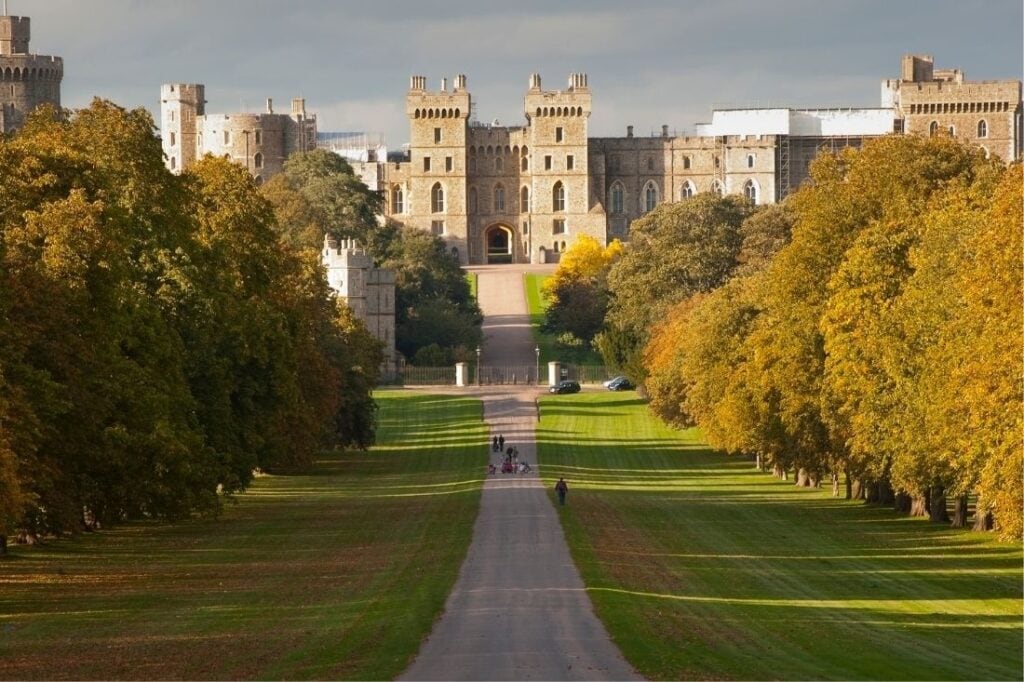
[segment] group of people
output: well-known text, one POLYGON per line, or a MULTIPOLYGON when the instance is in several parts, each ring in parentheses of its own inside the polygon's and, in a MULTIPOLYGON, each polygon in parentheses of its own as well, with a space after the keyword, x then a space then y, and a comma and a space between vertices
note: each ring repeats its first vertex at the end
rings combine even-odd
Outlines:
MULTIPOLYGON (((504 458, 501 467, 501 473, 516 473, 523 474, 532 472, 532 467, 524 460, 520 460, 517 447, 510 446, 506 449, 504 435, 500 434, 493 437, 492 442, 492 452, 500 452, 504 451, 504 458)), ((497 467, 492 463, 488 465, 488 474, 494 474, 497 472, 497 467)))
MULTIPOLYGON (((505 449, 505 439, 502 433, 493 437, 491 444, 492 452, 504 452, 504 458, 501 467, 501 473, 518 473, 523 474, 533 472, 528 462, 519 460, 518 448, 511 446, 505 449)), ((561 506, 565 505, 568 488, 564 478, 560 478, 554 488, 561 506)), ((497 467, 492 463, 488 463, 488 474, 493 475, 497 473, 497 467)))

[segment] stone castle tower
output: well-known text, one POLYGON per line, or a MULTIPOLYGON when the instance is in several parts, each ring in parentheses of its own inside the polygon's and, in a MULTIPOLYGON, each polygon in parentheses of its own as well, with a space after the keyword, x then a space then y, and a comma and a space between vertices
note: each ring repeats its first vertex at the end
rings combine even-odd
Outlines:
POLYGON ((63 76, 63 62, 60 57, 30 54, 29 50, 30 34, 30 18, 4 15, 0 17, 0 132, 7 133, 19 128, 33 109, 45 103, 60 107, 60 87, 63 76))
POLYGON ((205 154, 228 158, 246 167, 258 184, 280 172, 289 155, 316 148, 317 115, 307 113, 304 98, 292 99, 290 114, 274 113, 272 98, 267 100, 265 113, 206 114, 205 86, 201 84, 173 83, 161 85, 161 136, 166 165, 173 172, 181 172, 205 154))
POLYGON ((324 240, 321 261, 327 272, 328 284, 384 346, 384 360, 382 369, 387 372, 394 368, 396 356, 395 345, 395 272, 374 267, 371 256, 353 240, 343 240, 339 243, 328 235, 324 240))

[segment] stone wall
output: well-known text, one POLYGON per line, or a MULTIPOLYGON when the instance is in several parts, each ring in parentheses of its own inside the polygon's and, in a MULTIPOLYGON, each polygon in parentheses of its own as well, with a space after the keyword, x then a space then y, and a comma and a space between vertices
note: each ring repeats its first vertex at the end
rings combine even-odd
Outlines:
POLYGON ((40 105, 46 104, 61 107, 60 88, 63 76, 63 60, 59 57, 29 54, 30 22, 29 17, 0 16, 0 113, 0 132, 10 132, 20 127, 30 112, 40 105))

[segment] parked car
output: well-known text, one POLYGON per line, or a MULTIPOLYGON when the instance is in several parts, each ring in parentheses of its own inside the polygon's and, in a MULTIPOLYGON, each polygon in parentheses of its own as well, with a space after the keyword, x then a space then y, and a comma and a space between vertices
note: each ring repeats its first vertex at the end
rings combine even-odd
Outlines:
POLYGON ((623 380, 627 380, 625 376, 620 375, 609 379, 603 382, 603 386, 607 388, 613 383, 623 380))
POLYGON ((610 391, 619 391, 630 390, 636 387, 623 375, 612 380, 605 385, 610 391))
POLYGON ((561 394, 576 393, 581 390, 580 384, 578 382, 571 380, 562 380, 557 385, 549 387, 549 392, 553 394, 561 394))

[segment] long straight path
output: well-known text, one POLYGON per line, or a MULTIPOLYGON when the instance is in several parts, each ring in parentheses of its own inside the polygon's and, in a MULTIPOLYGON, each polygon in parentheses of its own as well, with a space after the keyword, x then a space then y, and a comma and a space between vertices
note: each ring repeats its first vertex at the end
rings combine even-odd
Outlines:
MULTIPOLYGON (((484 403, 484 415, 493 435, 503 435, 507 446, 518 447, 519 457, 535 466, 533 475, 494 475, 486 481, 470 547, 444 612, 402 680, 565 680, 638 679, 595 615, 579 573, 571 559, 558 516, 538 476, 535 437, 537 388, 488 387, 477 390, 484 403)), ((485 313, 486 361, 518 363, 533 360, 533 346, 523 291, 522 272, 511 268, 479 272, 478 296, 485 313)), ((493 464, 500 466, 502 455, 481 444, 493 464)))

